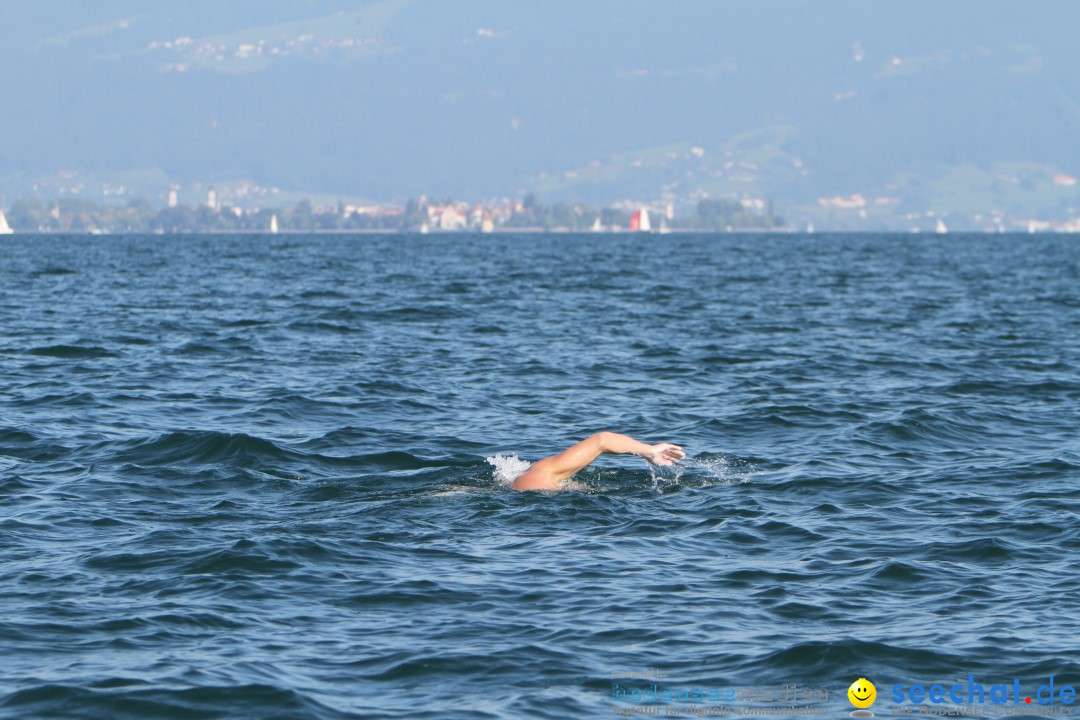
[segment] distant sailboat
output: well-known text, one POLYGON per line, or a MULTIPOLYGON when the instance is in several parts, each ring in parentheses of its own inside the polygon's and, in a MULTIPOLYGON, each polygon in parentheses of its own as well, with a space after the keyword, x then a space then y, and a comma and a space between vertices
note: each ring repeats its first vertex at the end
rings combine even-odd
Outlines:
POLYGON ((0 209, 0 235, 4 235, 13 234, 13 230, 8 223, 4 212, 0 209))
POLYGON ((595 218, 593 223, 591 227, 591 232, 602 232, 602 225, 599 216, 595 218))
POLYGON ((948 229, 943 219, 938 218, 936 226, 936 232, 939 234, 944 234, 948 233, 948 229))
POLYGON ((278 234, 279 230, 278 222, 276 214, 272 214, 270 222, 269 232, 272 234, 278 234))
POLYGON ((647 209, 643 207, 631 216, 630 227, 630 231, 651 232, 651 225, 647 209))
POLYGON ((660 224, 658 230, 659 234, 667 234, 671 232, 665 217, 661 217, 660 224))
POLYGON ((809 234, 813 234, 815 231, 814 226, 812 222, 808 222, 806 226, 806 233, 809 234))

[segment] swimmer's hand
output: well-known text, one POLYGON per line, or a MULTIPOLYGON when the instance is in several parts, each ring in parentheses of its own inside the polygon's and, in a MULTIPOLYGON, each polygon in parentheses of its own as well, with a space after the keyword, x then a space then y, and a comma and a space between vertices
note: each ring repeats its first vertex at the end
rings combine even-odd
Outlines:
POLYGON ((663 443, 650 446, 647 451, 640 453, 649 463, 659 466, 670 466, 684 459, 686 455, 681 447, 670 443, 663 443))

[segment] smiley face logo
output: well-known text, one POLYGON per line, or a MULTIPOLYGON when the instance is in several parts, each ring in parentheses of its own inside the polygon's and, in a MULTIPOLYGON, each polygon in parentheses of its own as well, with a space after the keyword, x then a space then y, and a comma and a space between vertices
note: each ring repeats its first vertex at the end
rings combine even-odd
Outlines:
MULTIPOLYGON (((849 700, 856 708, 865 709, 872 705, 876 699, 876 688, 871 682, 864 678, 860 678, 848 688, 848 696, 849 700)), ((872 713, 865 713, 865 714, 872 717, 872 713)), ((860 713, 861 717, 864 713, 860 713)))

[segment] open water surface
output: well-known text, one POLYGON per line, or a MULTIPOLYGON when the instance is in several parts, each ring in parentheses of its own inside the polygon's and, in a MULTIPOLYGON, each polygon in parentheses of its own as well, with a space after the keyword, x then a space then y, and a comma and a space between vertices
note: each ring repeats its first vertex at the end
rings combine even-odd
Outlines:
MULTIPOLYGON (((604 718, 645 704, 613 701, 614 688, 827 688, 830 716, 847 716, 846 687, 861 676, 877 683, 879 717, 895 684, 1021 681, 1027 695, 1049 679, 1080 686, 1080 241, 1062 236, 391 236, 12 237, 0 247, 0 713, 15 718, 604 718), (676 472, 653 473, 637 458, 606 458, 578 476, 571 491, 551 495, 507 490, 515 453, 533 461, 602 429, 685 445, 690 457, 676 472), (666 678, 613 679, 613 673, 656 671, 666 678)), ((706 703, 666 703, 685 714, 706 703)))

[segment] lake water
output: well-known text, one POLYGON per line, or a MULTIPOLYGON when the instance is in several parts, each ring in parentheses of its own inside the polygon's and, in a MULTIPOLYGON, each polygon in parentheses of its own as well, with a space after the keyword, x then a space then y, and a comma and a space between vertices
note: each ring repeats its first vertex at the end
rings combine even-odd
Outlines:
MULTIPOLYGON (((0 247, 0 716, 16 718, 586 718, 677 708, 686 717, 710 701, 635 703, 634 690, 827 689, 829 717, 848 716, 847 686, 860 677, 878 685, 877 714, 888 716, 892 685, 1021 682, 1026 697, 1047 681, 1080 686, 1080 241, 1064 236, 861 236, 370 235, 366 236, 12 237, 0 247), (534 461, 601 429, 683 444, 690 456, 679 470, 654 473, 638 458, 606 458, 577 476, 573 490, 553 495, 508 491, 512 454, 534 461)), ((780 707, 764 690, 732 711, 780 707)), ((1007 708, 1035 714, 1038 703, 1007 708)))

